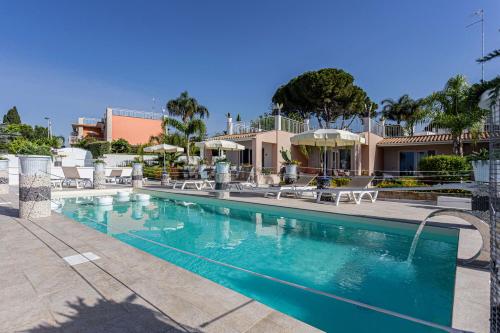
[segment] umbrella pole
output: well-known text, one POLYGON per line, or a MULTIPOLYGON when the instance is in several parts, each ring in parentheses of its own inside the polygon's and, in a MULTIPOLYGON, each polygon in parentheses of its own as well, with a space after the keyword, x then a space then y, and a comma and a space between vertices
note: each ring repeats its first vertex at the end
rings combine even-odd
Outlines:
POLYGON ((323 165, 323 176, 327 176, 327 170, 326 161, 327 163, 326 158, 327 158, 326 145, 324 148, 323 165))
POLYGON ((163 173, 166 173, 166 164, 165 166, 166 161, 165 156, 165 151, 163 154, 163 173))

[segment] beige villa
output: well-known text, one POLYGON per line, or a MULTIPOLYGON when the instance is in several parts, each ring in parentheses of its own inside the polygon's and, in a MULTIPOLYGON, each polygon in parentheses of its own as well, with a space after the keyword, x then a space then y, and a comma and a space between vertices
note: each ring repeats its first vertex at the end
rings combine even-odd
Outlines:
MULTIPOLYGON (((418 162, 423 156, 442 154, 452 154, 452 139, 450 134, 441 129, 437 132, 427 131, 410 136, 405 134, 401 126, 385 124, 369 118, 364 118, 347 128, 342 128, 358 134, 363 138, 362 143, 350 147, 328 148, 327 152, 326 165, 330 175, 348 171, 352 175, 371 175, 376 173, 397 174, 409 174, 418 170, 418 162)), ((313 129, 308 121, 302 123, 277 115, 258 119, 249 123, 233 122, 231 118, 227 118, 226 134, 216 136, 212 138, 234 141, 246 147, 244 151, 227 152, 227 156, 234 165, 252 165, 256 173, 268 172, 274 173, 280 170, 283 160, 280 153, 281 149, 291 150, 292 158, 301 162, 301 172, 314 173, 321 173, 322 167, 323 154, 318 146, 306 148, 291 144, 290 138, 299 133, 313 129)), ((464 153, 468 154, 483 147, 487 147, 489 139, 486 131, 474 141, 469 133, 464 133, 464 153)), ((211 155, 211 151, 204 151, 206 158, 211 155)))

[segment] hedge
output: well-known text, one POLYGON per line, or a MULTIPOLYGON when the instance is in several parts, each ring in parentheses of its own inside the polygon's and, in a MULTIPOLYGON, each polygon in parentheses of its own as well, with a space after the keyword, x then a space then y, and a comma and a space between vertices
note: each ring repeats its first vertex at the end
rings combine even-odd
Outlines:
POLYGON ((104 141, 97 141, 89 143, 88 143, 85 148, 91 152, 94 159, 99 158, 106 154, 110 153, 111 147, 111 146, 110 142, 104 141))
POLYGON ((455 181, 468 180, 470 176, 471 165, 467 158, 455 155, 437 155, 433 156, 427 156, 422 159, 419 164, 419 171, 423 172, 424 179, 428 182, 434 183, 438 182, 455 181))

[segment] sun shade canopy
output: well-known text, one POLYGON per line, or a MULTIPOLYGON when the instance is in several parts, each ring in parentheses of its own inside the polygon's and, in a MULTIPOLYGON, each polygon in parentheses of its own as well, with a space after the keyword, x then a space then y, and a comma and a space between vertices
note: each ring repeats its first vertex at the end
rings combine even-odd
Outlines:
POLYGON ((208 141, 204 141, 195 143, 196 146, 200 148, 211 149, 215 149, 227 151, 237 151, 244 150, 245 146, 242 145, 232 141, 224 140, 206 140, 208 141))
POLYGON ((161 144, 157 145, 144 148, 144 152, 163 153, 167 153, 184 152, 184 148, 176 146, 165 144, 161 144))
POLYGON ((365 138, 359 135, 345 130, 331 129, 318 129, 304 132, 297 134, 290 138, 291 143, 297 145, 319 146, 326 147, 334 147, 351 146, 357 144, 361 144, 365 143, 365 138))

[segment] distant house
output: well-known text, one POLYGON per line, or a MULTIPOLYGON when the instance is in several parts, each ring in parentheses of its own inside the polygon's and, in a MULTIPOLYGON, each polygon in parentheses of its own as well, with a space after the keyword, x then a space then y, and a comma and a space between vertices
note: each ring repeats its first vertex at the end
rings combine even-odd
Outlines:
MULTIPOLYGON (((338 171, 344 172, 348 170, 352 174, 372 174, 379 173, 410 174, 418 170, 419 160, 425 156, 443 154, 452 154, 452 139, 450 134, 441 129, 435 132, 429 131, 418 133, 412 136, 406 135, 401 126, 381 123, 369 118, 365 118, 346 129, 365 137, 364 144, 348 147, 340 147, 336 149, 328 149, 326 161, 326 165, 330 174, 334 174, 338 171)), ((212 137, 216 139, 231 140, 245 146, 245 150, 237 152, 227 152, 227 156, 235 165, 253 165, 256 172, 277 172, 281 167, 283 160, 280 153, 281 148, 291 150, 292 158, 301 162, 301 171, 311 173, 321 173, 323 156, 318 147, 309 147, 306 154, 304 148, 291 144, 290 138, 296 134, 312 129, 307 121, 303 123, 280 116, 270 116, 248 123, 239 122, 233 123, 229 117, 225 134, 212 137)), ((465 155, 487 146, 489 141, 488 133, 484 132, 474 141, 469 132, 463 135, 465 155)), ((210 157, 213 152, 205 150, 204 157, 210 157)))
POLYGON ((82 139, 91 137, 100 140, 110 142, 117 139, 122 138, 134 145, 147 143, 151 135, 157 135, 161 133, 162 129, 161 125, 163 117, 162 113, 149 112, 108 107, 103 118, 78 118, 76 122, 72 124, 72 132, 69 139, 70 144, 74 143, 82 139))

